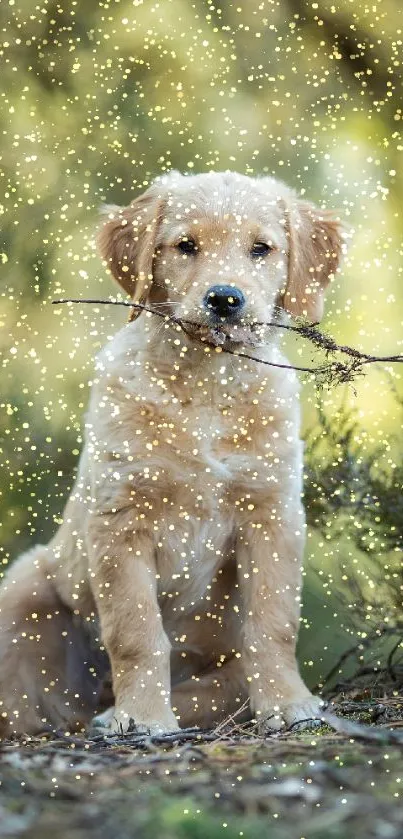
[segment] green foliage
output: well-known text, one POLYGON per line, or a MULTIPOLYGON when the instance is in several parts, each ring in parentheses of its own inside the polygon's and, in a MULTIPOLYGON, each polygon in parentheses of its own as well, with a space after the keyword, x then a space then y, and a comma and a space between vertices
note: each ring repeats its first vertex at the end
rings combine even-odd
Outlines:
MULTIPOLYGON (((393 459, 389 456, 393 440, 376 449, 365 446, 356 418, 342 411, 330 423, 321 412, 319 428, 308 437, 304 496, 309 526, 321 534, 326 541, 340 546, 340 563, 330 570, 328 575, 334 590, 338 592, 339 610, 342 616, 349 615, 350 632, 355 638, 347 653, 335 657, 325 680, 326 686, 349 675, 354 686, 369 690, 374 695, 382 695, 384 691, 397 695, 403 684, 403 661, 401 646, 403 631, 403 562, 402 558, 403 506, 403 462, 400 445, 396 445, 396 454, 393 459)), ((321 578, 328 576, 317 566, 321 578)))
POLYGON ((337 538, 347 529, 358 549, 375 557, 392 552, 399 554, 403 548, 403 460, 386 463, 385 447, 368 448, 360 437, 358 422, 349 415, 340 413, 332 423, 328 422, 322 414, 319 429, 314 431, 308 439, 307 452, 307 470, 304 496, 310 525, 330 534, 332 539, 337 538))

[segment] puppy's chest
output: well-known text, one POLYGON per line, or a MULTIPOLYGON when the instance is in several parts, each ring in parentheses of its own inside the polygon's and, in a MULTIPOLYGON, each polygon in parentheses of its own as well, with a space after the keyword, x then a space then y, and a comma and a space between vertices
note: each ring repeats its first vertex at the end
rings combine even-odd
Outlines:
POLYGON ((154 484, 154 495, 160 493, 165 485, 171 492, 176 486, 183 501, 192 501, 195 508, 204 507, 209 498, 212 505, 224 504, 230 488, 240 488, 266 475, 269 462, 274 463, 278 434, 270 425, 269 420, 255 417, 253 411, 240 405, 228 405, 224 403, 218 406, 191 404, 187 405, 169 406, 169 410, 156 410, 155 406, 145 406, 142 411, 139 427, 136 431, 136 440, 133 454, 132 469, 136 474, 136 480, 139 485, 148 480, 151 489, 154 484))

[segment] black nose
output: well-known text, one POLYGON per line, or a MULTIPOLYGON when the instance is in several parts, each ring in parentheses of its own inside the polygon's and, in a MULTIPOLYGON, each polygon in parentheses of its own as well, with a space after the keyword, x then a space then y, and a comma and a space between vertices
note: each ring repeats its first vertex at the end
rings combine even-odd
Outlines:
POLYGON ((206 293, 203 300, 204 307, 219 318, 224 318, 232 315, 236 315, 241 311, 245 304, 245 298, 241 290, 237 287, 226 285, 218 285, 210 287, 206 293))

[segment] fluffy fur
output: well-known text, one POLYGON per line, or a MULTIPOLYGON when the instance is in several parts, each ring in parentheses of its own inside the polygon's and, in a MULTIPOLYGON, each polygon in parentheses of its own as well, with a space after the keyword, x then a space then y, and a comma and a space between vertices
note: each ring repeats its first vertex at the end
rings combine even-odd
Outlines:
POLYGON ((133 299, 199 324, 185 331, 146 313, 124 327, 100 355, 85 427, 86 439, 77 478, 60 528, 48 546, 39 546, 18 559, 10 568, 0 590, 0 723, 3 736, 51 727, 84 727, 105 702, 105 685, 111 677, 115 704, 102 717, 103 724, 126 729, 131 719, 141 729, 164 731, 191 725, 210 726, 242 707, 271 729, 316 715, 320 704, 300 679, 295 654, 298 629, 305 524, 301 499, 302 445, 299 439, 298 383, 294 371, 264 365, 220 351, 237 348, 278 364, 286 363, 278 345, 278 331, 261 325, 290 312, 316 322, 322 315, 324 290, 338 264, 342 245, 339 220, 303 201, 286 186, 270 178, 254 179, 230 173, 183 176, 174 172, 156 182, 126 209, 112 208, 99 236, 100 251, 116 280, 133 299), (214 324, 202 303, 206 291, 217 283, 237 286, 247 300, 241 319, 214 324), (271 251, 258 259, 250 254, 254 241, 269 243, 271 251), (198 251, 186 255, 177 247, 184 237, 193 237, 198 251))

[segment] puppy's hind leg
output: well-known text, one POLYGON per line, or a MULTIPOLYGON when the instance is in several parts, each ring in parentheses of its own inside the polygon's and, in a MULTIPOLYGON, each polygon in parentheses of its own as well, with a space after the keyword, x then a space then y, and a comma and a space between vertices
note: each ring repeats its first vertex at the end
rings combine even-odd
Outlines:
POLYGON ((47 570, 47 547, 38 547, 20 557, 10 568, 0 589, 0 736, 5 737, 21 733, 32 733, 40 730, 64 728, 75 729, 82 728, 95 712, 101 681, 95 670, 102 669, 104 662, 94 662, 88 637, 78 619, 60 599, 47 570))
POLYGON ((228 659, 220 668, 214 667, 195 677, 186 680, 174 686, 172 699, 173 707, 182 728, 197 726, 204 728, 213 728, 227 718, 233 716, 239 724, 251 718, 251 714, 248 699, 247 684, 239 660, 234 657, 228 659))

